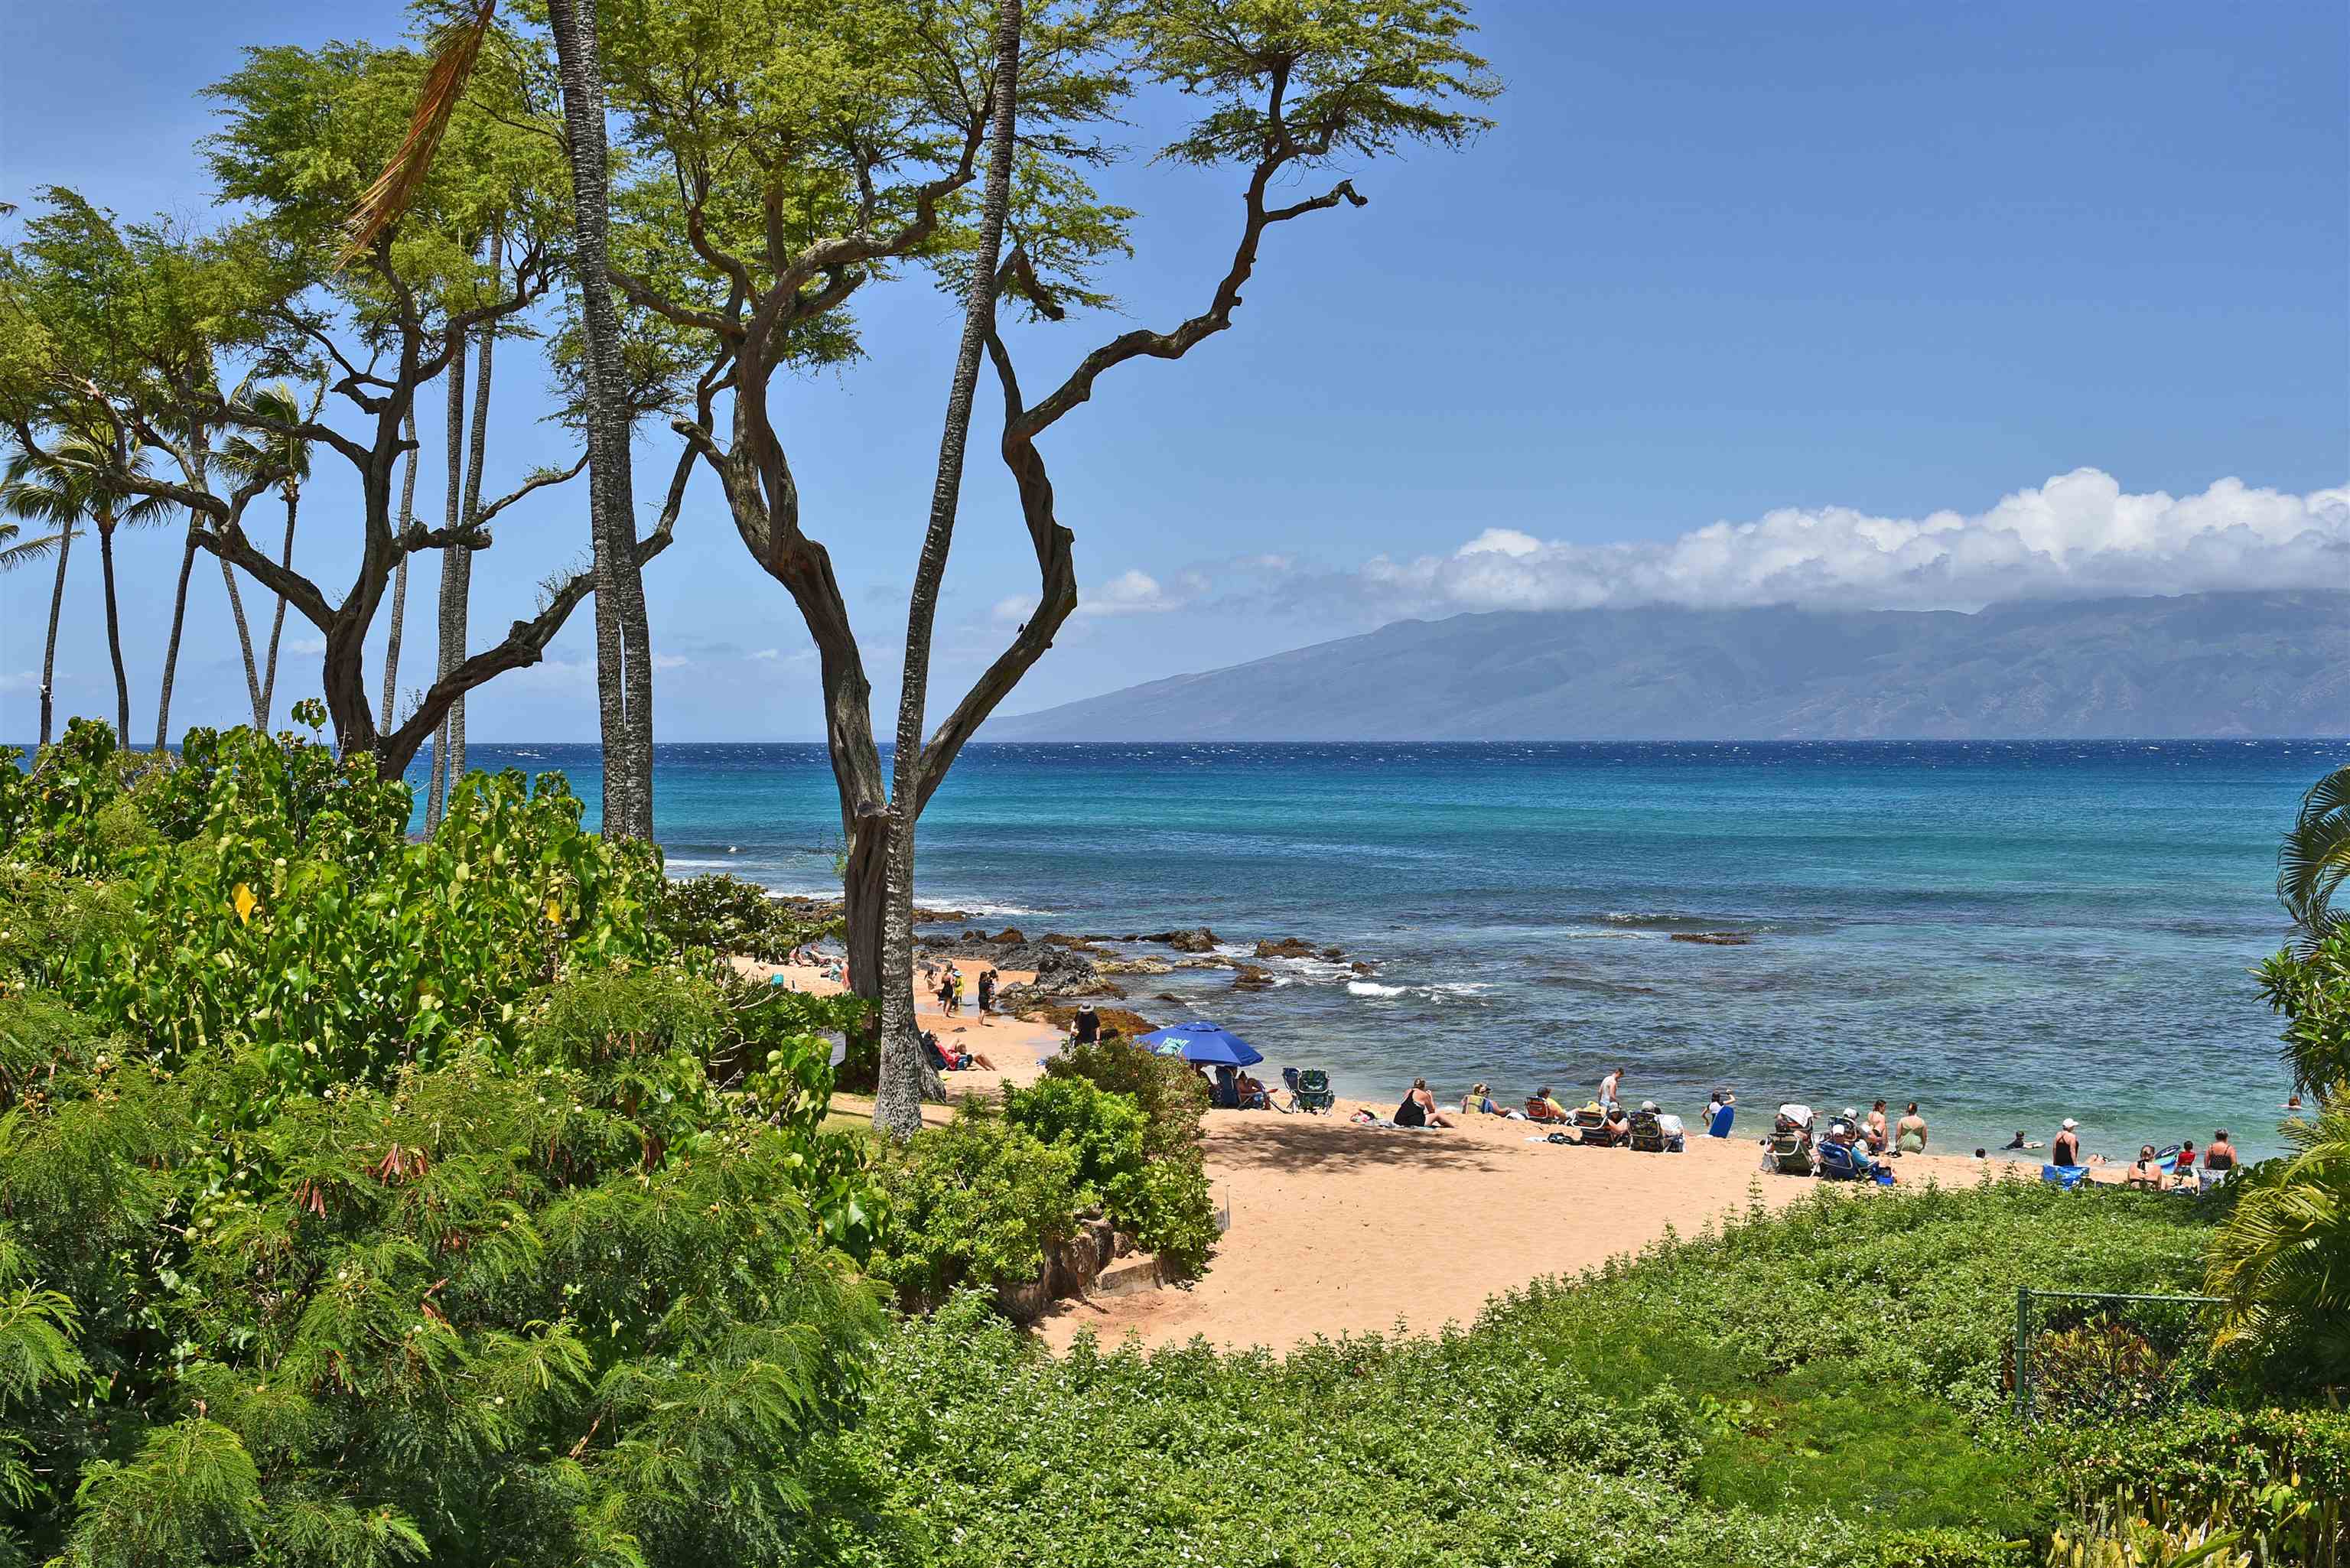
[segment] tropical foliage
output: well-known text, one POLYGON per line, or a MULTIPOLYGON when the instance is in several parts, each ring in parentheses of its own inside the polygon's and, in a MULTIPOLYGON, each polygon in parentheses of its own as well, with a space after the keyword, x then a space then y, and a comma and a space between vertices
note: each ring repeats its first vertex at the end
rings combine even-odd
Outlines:
POLYGON ((587 836, 559 780, 467 778, 440 834, 408 842, 409 791, 296 736, 192 733, 179 761, 127 757, 103 725, 77 722, 30 774, 0 767, 0 1487, 10 1506, 0 1555, 82 1563, 681 1563, 778 1560, 806 1526, 813 1437, 854 1409, 879 1315, 851 1257, 870 1251, 878 1210, 859 1141, 822 1132, 832 1036, 854 1004, 726 987, 660 929, 658 854, 587 836))

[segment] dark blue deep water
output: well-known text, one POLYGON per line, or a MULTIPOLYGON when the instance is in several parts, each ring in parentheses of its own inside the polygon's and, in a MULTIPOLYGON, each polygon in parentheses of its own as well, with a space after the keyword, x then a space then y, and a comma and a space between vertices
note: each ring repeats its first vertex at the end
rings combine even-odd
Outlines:
MULTIPOLYGON (((1714 1083, 1735 1085, 1749 1116, 1789 1097, 1823 1106, 1920 1100, 1940 1151, 2002 1142, 2019 1126, 2045 1139, 2065 1114, 2082 1119, 2090 1149, 2116 1153, 2230 1127, 2248 1151, 2271 1148, 2286 1084, 2251 970, 2286 935, 2273 890, 2275 842, 2311 782, 2350 758, 2343 742, 973 746, 921 824, 920 897, 1026 929, 1112 934, 1206 923, 1231 943, 1294 934, 1378 965, 1367 981, 1337 963, 1271 963, 1284 982, 1267 993, 1233 992, 1227 971, 1124 977, 1137 1010, 1162 1019, 1209 1016, 1251 1037, 1275 1064, 1326 1064, 1348 1092, 1396 1096, 1419 1073, 1450 1096, 1478 1078, 1513 1097, 1546 1082, 1582 1095, 1620 1058, 1632 1093, 1692 1114, 1714 1083), (1672 942, 1675 932, 1751 932, 1743 947, 1672 942)), ((668 744, 657 752, 657 828, 674 874, 725 868, 784 891, 824 890, 838 823, 822 748, 800 744, 668 744)), ((472 765, 564 771, 594 809, 598 772, 592 746, 473 747, 472 765)))

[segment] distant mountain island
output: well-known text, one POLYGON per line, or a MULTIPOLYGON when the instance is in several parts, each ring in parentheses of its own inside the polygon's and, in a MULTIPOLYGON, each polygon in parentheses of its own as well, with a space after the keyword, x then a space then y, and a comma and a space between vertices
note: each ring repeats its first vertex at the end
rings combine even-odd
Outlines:
POLYGON ((1180 676, 990 723, 986 740, 1605 740, 2337 736, 2350 733, 2350 591, 2224 593, 1991 607, 1979 612, 1646 608, 1467 614, 1434 622, 1415 620, 1204 673, 1180 676))

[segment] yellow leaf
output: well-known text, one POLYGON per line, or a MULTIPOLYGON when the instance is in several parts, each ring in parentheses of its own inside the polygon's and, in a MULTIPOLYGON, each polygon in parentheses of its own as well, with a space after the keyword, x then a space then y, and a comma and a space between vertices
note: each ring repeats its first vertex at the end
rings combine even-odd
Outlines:
POLYGON ((253 910, 257 907, 259 900, 257 897, 246 884, 239 883, 233 888, 232 902, 241 923, 248 923, 253 910))

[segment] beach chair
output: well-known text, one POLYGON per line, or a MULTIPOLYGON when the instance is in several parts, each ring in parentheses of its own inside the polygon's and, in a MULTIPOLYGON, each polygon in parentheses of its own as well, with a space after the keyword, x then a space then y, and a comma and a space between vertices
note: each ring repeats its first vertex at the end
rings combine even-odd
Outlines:
POLYGON ((1808 1106, 1787 1103, 1780 1107, 1768 1145, 1770 1167, 1779 1174, 1812 1176, 1815 1167, 1813 1141, 1813 1114, 1808 1106))
POLYGON ((1644 1109, 1632 1112, 1629 1117, 1628 1147, 1634 1151, 1661 1153, 1666 1148, 1666 1137, 1657 1112, 1644 1109))
POLYGON ((1538 1123, 1559 1125, 1570 1120, 1554 1110, 1546 1101, 1538 1096, 1529 1096, 1524 1102, 1523 1112, 1527 1120, 1538 1123))
POLYGON ((1856 1147, 1832 1138, 1820 1144, 1816 1151, 1818 1173, 1825 1180, 1863 1180, 1871 1179, 1873 1173, 1868 1157, 1856 1147))
POLYGON ((1625 1140, 1626 1136, 1609 1129, 1605 1110, 1595 1102, 1576 1108, 1571 1115, 1571 1122, 1577 1131, 1580 1143, 1588 1147, 1612 1147, 1625 1140))
POLYGON ((1316 1069, 1300 1070, 1294 1068, 1284 1068, 1284 1080, 1298 1110, 1313 1114, 1327 1114, 1335 1109, 1336 1100, 1326 1072, 1316 1069))

